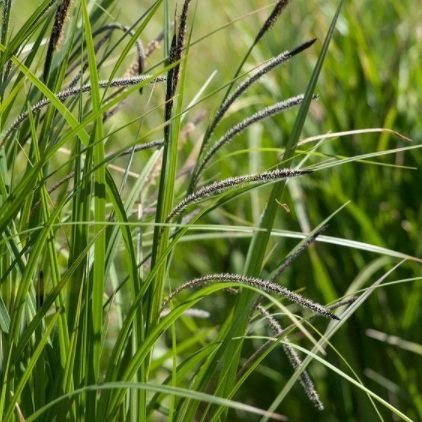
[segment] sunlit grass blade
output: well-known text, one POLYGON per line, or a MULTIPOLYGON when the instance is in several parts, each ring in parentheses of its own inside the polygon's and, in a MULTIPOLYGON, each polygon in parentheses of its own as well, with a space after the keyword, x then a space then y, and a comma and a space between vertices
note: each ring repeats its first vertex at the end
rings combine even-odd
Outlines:
POLYGON ((63 396, 52 401, 46 406, 27 418, 26 419, 27 422, 31 422, 35 420, 49 408, 70 397, 89 391, 99 391, 125 389, 140 389, 153 392, 161 393, 167 395, 172 395, 189 398, 200 401, 223 405, 230 408, 241 410, 250 413, 261 415, 267 415, 273 419, 283 421, 288 419, 280 414, 267 412, 252 406, 218 397, 208 394, 185 389, 168 386, 158 386, 150 384, 119 382, 114 383, 108 383, 100 385, 89 386, 76 390, 70 395, 63 396))
MULTIPOLYGON (((305 354, 309 357, 321 363, 334 372, 360 389, 387 408, 393 413, 401 419, 407 422, 412 422, 412 420, 395 407, 368 388, 363 385, 339 369, 327 361, 316 354, 308 350, 296 345, 292 345, 295 349, 299 350, 305 354)), ((266 416, 260 422, 265 422, 270 419, 266 416)))
MULTIPOLYGON (((266 230, 262 232, 255 232, 250 245, 247 264, 245 272, 246 275, 255 276, 259 275, 267 247, 276 212, 278 209, 277 201, 280 197, 285 185, 284 181, 274 185, 266 209, 260 222, 260 227, 266 230)), ((323 62, 343 3, 342 0, 333 19, 328 33, 307 89, 286 148, 286 152, 283 158, 286 162, 292 157, 308 112, 309 107, 323 62)), ((230 345, 226 352, 232 359, 224 361, 222 375, 222 379, 225 385, 223 390, 223 394, 228 394, 234 384, 237 370, 237 364, 239 357, 239 348, 235 345, 230 345)), ((230 323, 233 326, 239 326, 238 335, 242 335, 245 329, 247 320, 244 310, 246 308, 250 308, 255 299, 253 293, 248 292, 237 298, 237 304, 230 323)), ((193 417, 196 408, 191 406, 187 415, 188 418, 193 417)), ((221 336, 227 336, 229 331, 226 325, 221 332, 221 336)), ((209 378, 211 374, 209 373, 207 377, 209 378)))
POLYGON ((7 422, 12 418, 12 414, 15 410, 15 406, 19 399, 21 394, 33 371, 38 359, 40 356, 45 346, 56 323, 60 316, 63 311, 59 308, 55 314, 50 320, 45 332, 42 338, 38 344, 36 349, 33 351, 30 362, 26 368, 24 373, 20 379, 8 408, 6 410, 5 414, 4 421, 7 422))
POLYGON ((369 329, 365 332, 367 336, 390 345, 392 345, 398 348, 410 351, 417 354, 422 355, 422 345, 412 342, 408 341, 396 336, 387 334, 373 329, 369 329))
MULTIPOLYGON (((363 294, 341 314, 341 320, 333 324, 330 324, 319 342, 321 346, 332 337, 348 320, 367 299, 372 293, 374 288, 379 285, 405 261, 401 261, 370 286, 372 287, 363 294)), ((272 404, 269 410, 277 408, 291 390, 293 385, 297 380, 301 372, 306 369, 306 368, 313 358, 317 356, 314 348, 311 352, 307 352, 308 356, 303 361, 301 368, 294 373, 272 404)))
MULTIPOLYGON (((87 377, 88 384, 93 384, 98 382, 100 378, 100 360, 102 345, 103 311, 103 299, 105 284, 105 277, 104 270, 105 266, 106 238, 104 233, 99 226, 94 226, 94 235, 101 233, 94 246, 94 259, 92 279, 88 290, 91 297, 91 310, 89 318, 87 334, 88 346, 87 368, 88 372, 87 377)), ((98 73, 89 15, 86 0, 82 0, 81 4, 87 49, 90 76, 92 101, 92 109, 95 114, 101 107, 98 73)), ((106 170, 104 166, 98 166, 93 175, 94 193, 94 220, 99 221, 105 221, 106 211, 106 170)), ((93 134, 90 138, 90 143, 94 143, 98 140, 104 138, 104 133, 102 117, 100 116, 95 120, 93 134)), ((101 141, 94 145, 92 151, 94 165, 104 162, 104 145, 101 141)), ((87 395, 87 418, 96 419, 96 402, 95 397, 92 393, 87 395)))

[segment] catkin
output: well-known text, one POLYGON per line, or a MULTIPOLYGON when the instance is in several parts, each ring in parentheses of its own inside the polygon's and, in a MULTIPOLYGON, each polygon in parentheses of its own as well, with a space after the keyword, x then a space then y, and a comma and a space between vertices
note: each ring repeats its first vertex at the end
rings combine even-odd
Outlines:
POLYGON ((200 286, 216 282, 238 283, 251 286, 263 291, 280 295, 297 304, 330 319, 339 320, 339 318, 326 309, 321 305, 306 298, 297 293, 295 293, 284 287, 268 281, 252 277, 248 277, 236 274, 213 274, 191 280, 178 288, 162 302, 162 309, 177 295, 182 291, 189 288, 200 286))

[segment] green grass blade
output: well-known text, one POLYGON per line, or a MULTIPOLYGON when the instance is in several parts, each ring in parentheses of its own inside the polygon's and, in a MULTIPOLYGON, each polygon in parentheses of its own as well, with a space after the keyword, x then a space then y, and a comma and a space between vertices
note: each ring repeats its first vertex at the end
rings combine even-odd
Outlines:
POLYGON ((35 420, 49 408, 68 398, 82 393, 88 391, 101 391, 108 390, 131 389, 141 389, 146 391, 162 393, 168 395, 174 395, 180 397, 186 397, 195 400, 217 404, 221 404, 228 407, 259 415, 267 415, 277 420, 286 420, 286 418, 278 414, 267 412, 252 406, 218 397, 208 394, 185 389, 167 386, 158 386, 151 384, 116 382, 114 383, 108 383, 100 385, 96 385, 85 387, 75 391, 70 395, 66 395, 56 399, 26 419, 27 422, 31 422, 35 420))
POLYGON ((29 363, 20 379, 8 408, 5 414, 5 422, 7 422, 12 418, 12 414, 15 410, 15 406, 18 401, 23 390, 28 381, 41 354, 45 346, 56 323, 59 318, 63 310, 59 309, 52 318, 47 327, 46 330, 36 348, 33 352, 29 363))
MULTIPOLYGON (((346 322, 367 299, 376 287, 382 283, 387 277, 399 267, 405 261, 401 261, 380 278, 376 282, 372 284, 370 289, 369 289, 363 294, 352 304, 348 307, 341 317, 341 321, 329 325, 319 343, 322 345, 332 337, 346 322)), ((270 407, 270 411, 276 409, 284 399, 301 374, 309 364, 315 355, 315 349, 313 349, 309 355, 304 359, 300 368, 296 370, 292 377, 291 377, 270 407)), ((261 422, 265 422, 264 418, 261 422)))
MULTIPOLYGON (((245 274, 251 276, 258 276, 261 271, 276 213, 279 208, 277 201, 279 201, 283 192, 285 185, 285 180, 275 184, 272 190, 260 223, 259 227, 265 230, 255 232, 250 244, 246 266, 245 274)), ((296 145, 299 140, 300 135, 308 113, 309 108, 322 67, 344 0, 341 0, 331 24, 313 72, 297 117, 288 141, 285 152, 282 160, 288 162, 294 156, 296 145)), ((225 378, 226 387, 223 394, 229 394, 235 381, 239 357, 239 352, 234 350, 235 346, 231 345, 226 353, 232 358, 225 360, 222 373, 225 378)), ((243 314, 244 307, 250 308, 254 300, 254 293, 247 292, 239 296, 234 312, 232 321, 238 320, 239 314, 243 314)), ((244 318, 239 330, 238 335, 243 335, 248 319, 244 318)))
MULTIPOLYGON (((102 234, 99 236, 94 246, 94 261, 91 299, 92 301, 92 332, 87 335, 94 341, 90 342, 88 364, 89 371, 88 378, 88 383, 95 383, 99 381, 100 367, 101 345, 103 314, 103 294, 105 286, 105 276, 104 272, 105 264, 105 233, 101 231, 102 234)), ((90 75, 92 102, 92 108, 94 113, 100 109, 101 101, 99 86, 98 71, 97 67, 89 15, 86 0, 82 0, 82 11, 90 75)), ((94 173, 94 217, 96 221, 105 221, 106 211, 106 170, 104 166, 98 166, 94 173)), ((93 148, 93 159, 95 165, 104 162, 104 143, 98 142, 93 148)), ((90 142, 95 142, 100 139, 104 139, 104 133, 102 117, 100 115, 95 121, 95 135, 91 137, 90 142)), ((88 409, 87 413, 88 417, 95 418, 95 412, 96 404, 95 397, 91 394, 88 398, 88 409)), ((101 228, 97 225, 94 229, 95 236, 100 233, 101 228)))

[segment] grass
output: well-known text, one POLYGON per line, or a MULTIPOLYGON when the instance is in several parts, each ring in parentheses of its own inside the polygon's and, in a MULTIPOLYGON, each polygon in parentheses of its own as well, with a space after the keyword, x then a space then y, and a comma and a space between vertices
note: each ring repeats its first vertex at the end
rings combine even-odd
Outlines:
POLYGON ((156 0, 140 11, 136 5, 107 0, 97 3, 46 0, 36 7, 18 1, 1 3, 0 88, 0 331, 0 421, 157 421, 319 420, 323 421, 388 420, 416 421, 422 418, 421 364, 420 197, 417 180, 422 162, 420 109, 421 87, 419 10, 409 1, 387 3, 330 1, 257 3, 180 1, 156 0))

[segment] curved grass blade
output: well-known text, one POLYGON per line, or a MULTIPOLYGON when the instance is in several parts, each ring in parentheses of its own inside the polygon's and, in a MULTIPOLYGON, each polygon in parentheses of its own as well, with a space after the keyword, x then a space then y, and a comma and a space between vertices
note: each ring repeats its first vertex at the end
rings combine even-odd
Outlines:
MULTIPOLYGON (((279 201, 283 192, 286 183, 283 181, 274 184, 264 212, 260 221, 259 227, 266 230, 255 232, 249 247, 248 255, 246 265, 245 275, 252 276, 259 276, 261 271, 271 232, 277 211, 279 207, 277 201, 279 201)), ((301 106, 286 147, 286 150, 283 156, 283 161, 289 162, 294 155, 296 147, 298 141, 307 116, 310 105, 328 48, 337 23, 344 0, 341 0, 332 21, 321 51, 314 69, 301 106)), ((223 364, 222 376, 225 380, 224 395, 229 394, 235 382, 240 353, 235 350, 234 346, 230 345, 226 355, 231 357, 225 360, 223 364)), ((255 295, 251 292, 247 292, 239 295, 230 324, 239 319, 245 307, 250 308, 256 299, 255 295)), ((248 319, 243 317, 237 336, 244 334, 248 319)), ((191 409, 188 417, 194 416, 194 409, 191 409)), ((227 328, 221 329, 222 335, 226 334, 227 328)))
POLYGON ((49 322, 44 333, 35 350, 32 352, 30 361, 20 379, 9 405, 5 412, 5 416, 4 421, 7 422, 12 418, 12 414, 15 410, 15 406, 19 399, 26 385, 43 350, 46 345, 52 331, 63 310, 60 308, 55 314, 49 322))
MULTIPOLYGON (((374 399, 390 410, 393 413, 404 421, 409 422, 414 422, 409 417, 404 414, 399 410, 371 390, 360 383, 327 361, 316 354, 302 347, 295 344, 291 344, 294 348, 304 353, 310 358, 315 360, 319 362, 331 370, 339 375, 344 379, 348 381, 355 386, 363 391, 372 398, 374 399)), ((266 415, 260 422, 266 422, 270 419, 266 415)))
POLYGON ((47 410, 64 400, 68 399, 85 392, 90 391, 118 390, 121 389, 137 389, 181 397, 191 398, 191 399, 210 403, 217 404, 255 414, 268 416, 274 419, 283 421, 288 420, 283 416, 279 414, 264 411, 252 406, 218 397, 208 394, 185 389, 177 387, 165 386, 158 386, 150 384, 119 382, 118 382, 89 386, 76 390, 70 394, 62 396, 52 401, 42 408, 25 419, 26 422, 33 422, 47 410))
MULTIPOLYGON (((168 328, 172 326, 177 319, 187 310, 192 307, 203 298, 217 291, 230 287, 240 286, 240 283, 226 283, 222 284, 218 284, 206 287, 200 291, 190 296, 189 300, 186 301, 176 307, 156 325, 146 337, 127 367, 119 378, 122 382, 132 379, 139 367, 150 353, 152 348, 158 339, 168 328)), ((117 410, 125 395, 125 390, 119 391, 111 395, 107 413, 109 418, 113 418, 117 410)), ((251 286, 244 286, 248 289, 259 291, 259 290, 251 286)))
MULTIPOLYGON (((396 265, 375 282, 371 286, 368 290, 364 293, 352 304, 343 312, 341 321, 330 323, 325 333, 319 342, 321 346, 332 337, 346 322, 372 293, 374 289, 378 286, 392 273, 405 262, 405 259, 396 265)), ((302 365, 298 370, 296 370, 276 399, 275 399, 270 407, 270 411, 276 409, 284 399, 294 384, 298 379, 302 371, 305 370, 314 357, 318 357, 315 354, 316 351, 314 347, 311 352, 307 351, 308 356, 303 360, 302 365)), ((261 422, 266 422, 264 418, 261 422)))

